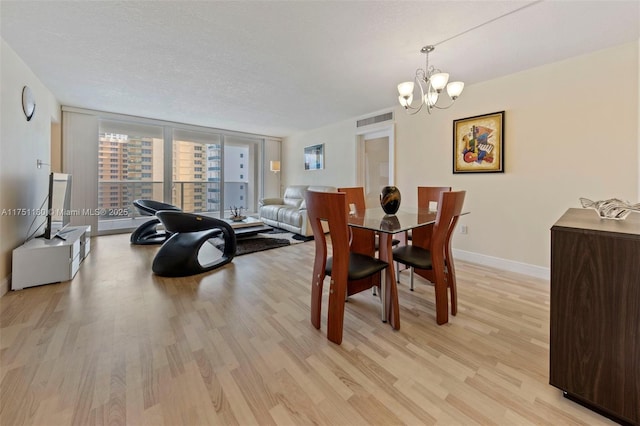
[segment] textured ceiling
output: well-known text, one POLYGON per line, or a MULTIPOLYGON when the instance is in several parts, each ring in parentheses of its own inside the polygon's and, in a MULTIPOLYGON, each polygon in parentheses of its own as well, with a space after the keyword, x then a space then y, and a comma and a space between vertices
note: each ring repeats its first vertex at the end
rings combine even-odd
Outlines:
POLYGON ((419 49, 425 44, 437 44, 430 63, 450 73, 452 78, 471 84, 640 38, 640 1, 557 1, 535 2, 509 1, 264 1, 258 2, 128 1, 42 2, 0 1, 0 35, 65 106, 66 105, 269 135, 283 136, 394 106, 397 101, 396 83, 412 79, 416 68, 425 64, 419 49))

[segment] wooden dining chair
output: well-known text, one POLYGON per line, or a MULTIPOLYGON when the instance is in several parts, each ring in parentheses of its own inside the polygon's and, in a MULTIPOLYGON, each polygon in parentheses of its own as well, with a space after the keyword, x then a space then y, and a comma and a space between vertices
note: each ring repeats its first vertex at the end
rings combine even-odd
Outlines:
MULTIPOLYGON (((375 232, 370 230, 352 227, 354 228, 350 228, 351 233, 350 248, 352 252, 373 256, 376 250, 375 243, 375 232)), ((362 214, 366 209, 364 191, 363 187, 348 187, 344 188, 338 188, 337 191, 345 194, 348 214, 362 214)))
MULTIPOLYGON (((352 251, 367 254, 372 254, 370 245, 371 241, 371 235, 374 235, 374 251, 378 251, 379 247, 379 239, 373 231, 364 229, 352 228, 353 235, 352 246, 352 251)), ((366 210, 365 193, 363 187, 348 187, 344 188, 338 188, 338 192, 345 192, 350 214, 351 214, 353 208, 353 213, 363 212, 366 210)), ((392 243, 395 247, 402 242, 398 239, 393 239, 392 243)))
MULTIPOLYGON (((354 227, 350 227, 351 235, 350 247, 352 252, 360 253, 372 256, 379 250, 379 237, 375 231, 354 227)), ((364 212, 366 209, 365 192, 363 187, 346 187, 342 188, 337 188, 338 192, 345 192, 349 214, 358 214, 364 212)), ((400 244, 401 240, 393 238, 392 245, 394 247, 400 244)), ((372 294, 377 296, 377 286, 372 287, 372 294)), ((371 279, 377 279, 377 276, 371 279)))
POLYGON ((321 321, 321 309, 323 282, 326 275, 331 277, 328 305, 327 338, 338 345, 342 340, 344 316, 345 297, 370 288, 373 281, 368 278, 374 275, 379 275, 382 320, 386 322, 385 295, 385 275, 383 271, 388 267, 387 263, 369 255, 351 251, 349 245, 350 235, 348 223, 348 209, 345 193, 339 192, 335 193, 307 191, 305 195, 307 210, 315 242, 315 255, 312 280, 311 305, 311 322, 319 330, 321 321), (323 220, 327 222, 331 241, 332 256, 328 256, 328 250, 325 232, 321 224, 323 220), (363 281, 369 285, 362 286, 363 281))
MULTIPOLYGON (((451 191, 451 187, 417 186, 418 206, 419 209, 430 209, 431 202, 438 203, 440 194, 442 192, 451 191)), ((415 232, 420 245, 425 248, 429 248, 429 243, 430 237, 433 231, 433 224, 405 232, 405 241, 409 241, 413 242, 413 236, 415 232)), ((396 281, 400 282, 400 274, 401 270, 408 269, 408 266, 401 269, 396 262, 396 281)), ((414 291, 413 281, 410 290, 414 291)), ((437 208, 433 210, 437 211, 437 208)))
POLYGON ((451 315, 457 315, 457 295, 455 271, 451 249, 451 238, 464 204, 465 191, 449 191, 440 193, 437 215, 433 230, 426 240, 422 240, 420 234, 414 232, 414 237, 411 245, 401 246, 393 250, 393 260, 411 267, 411 286, 413 290, 414 270, 419 271, 421 275, 433 283, 435 287, 436 309, 436 318, 438 325, 448 322, 448 313, 447 290, 449 290, 451 299, 451 315))

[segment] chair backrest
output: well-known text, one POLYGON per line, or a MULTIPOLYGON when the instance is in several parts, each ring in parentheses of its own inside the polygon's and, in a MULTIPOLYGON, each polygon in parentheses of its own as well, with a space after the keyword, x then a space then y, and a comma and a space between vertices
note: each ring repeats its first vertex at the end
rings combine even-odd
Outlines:
MULTIPOLYGON (((350 228, 351 236, 350 246, 352 252, 364 254, 372 256, 375 251, 375 233, 369 230, 358 228, 350 228)), ((346 194, 347 211, 350 211, 350 205, 355 205, 355 213, 359 214, 364 212, 366 209, 364 187, 347 187, 345 188, 338 188, 338 191, 346 194)))
POLYGON ((440 192, 451 191, 451 187, 426 187, 422 186, 417 188, 418 194, 418 208, 424 208, 428 209, 430 202, 439 202, 440 192))
POLYGON ((322 219, 327 221, 331 239, 333 262, 333 276, 347 276, 349 259, 349 228, 347 222, 347 211, 346 194, 339 192, 323 192, 307 191, 305 197, 307 208, 307 212, 314 237, 316 254, 315 255, 313 276, 324 275, 328 251, 325 233, 321 223, 322 219))
POLYGON ((450 259, 451 236, 461 213, 464 202, 466 191, 450 191, 448 192, 442 192, 440 195, 438 211, 431 239, 431 248, 432 256, 435 251, 441 250, 444 256, 450 259))
POLYGON ((135 206, 138 212, 144 215, 149 215, 153 216, 157 212, 162 210, 181 211, 181 209, 175 206, 170 204, 148 199, 137 199, 133 201, 134 208, 135 206))
MULTIPOLYGON (((451 191, 451 187, 428 187, 422 186, 417 188, 418 202, 418 209, 428 209, 431 202, 437 202, 439 211, 439 202, 441 193, 451 191)), ((413 229, 412 232, 412 243, 426 249, 430 249, 431 242, 430 242, 433 229, 432 225, 413 229)))
POLYGON ((364 187, 347 187, 345 188, 338 188, 338 191, 346 194, 346 200, 348 207, 352 204, 355 206, 356 212, 365 211, 366 207, 364 192, 364 187))

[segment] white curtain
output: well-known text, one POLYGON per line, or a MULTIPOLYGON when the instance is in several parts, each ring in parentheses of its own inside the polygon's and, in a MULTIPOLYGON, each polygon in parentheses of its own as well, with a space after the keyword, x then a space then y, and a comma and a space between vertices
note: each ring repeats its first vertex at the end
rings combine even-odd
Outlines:
POLYGON ((97 194, 98 186, 98 116, 68 111, 63 108, 62 133, 62 171, 72 175, 72 186, 71 209, 85 213, 85 214, 75 215, 71 218, 71 225, 75 226, 84 225, 91 225, 93 234, 97 234, 98 224, 98 214, 86 214, 97 211, 98 205, 98 198, 97 194))

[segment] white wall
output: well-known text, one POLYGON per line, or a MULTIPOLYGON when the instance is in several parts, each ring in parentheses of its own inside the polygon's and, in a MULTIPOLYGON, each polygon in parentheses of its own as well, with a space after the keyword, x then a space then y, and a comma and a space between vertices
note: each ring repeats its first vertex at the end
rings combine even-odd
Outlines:
MULTIPOLYGON (((579 196, 597 200, 614 197, 636 201, 639 193, 638 134, 638 67, 638 43, 635 42, 469 86, 452 109, 409 116, 399 107, 395 108, 396 131, 396 184, 402 192, 402 205, 415 206, 417 201, 416 187, 435 185, 467 190, 465 209, 472 212, 460 221, 470 229, 468 235, 455 234, 454 245, 457 256, 540 276, 548 274, 550 254, 550 227, 568 207, 579 207, 579 196), (505 173, 453 175, 452 170, 452 121, 456 119, 505 110, 505 173), (604 69, 613 77, 604 85, 598 83, 604 69)), ((309 172, 302 171, 302 146, 324 142, 326 154, 340 156, 339 160, 327 159, 327 169, 317 177, 325 184, 346 186, 355 184, 355 119, 287 138, 283 146, 286 156, 284 175, 286 183, 309 183, 309 172)))
POLYGON ((283 184, 306 184, 336 186, 353 186, 356 180, 355 155, 356 151, 355 134, 355 120, 351 119, 308 132, 291 136, 285 139, 282 145, 282 174, 283 184), (304 170, 304 147, 324 143, 325 168, 320 170, 304 170))
MULTIPOLYGON (((46 199, 50 166, 36 167, 37 158, 46 163, 50 163, 50 147, 52 123, 60 123, 60 105, 52 94, 4 41, 0 39, 0 209, 38 209, 46 199), (31 87, 36 100, 35 113, 31 121, 27 122, 22 110, 21 98, 24 85, 31 87)), ((0 295, 6 291, 11 265, 11 253, 14 248, 22 244, 29 233, 33 232, 36 226, 45 221, 45 216, 38 217, 31 215, 11 215, 6 212, 0 215, 0 295), (35 218, 35 224, 29 232, 29 226, 35 218)))

